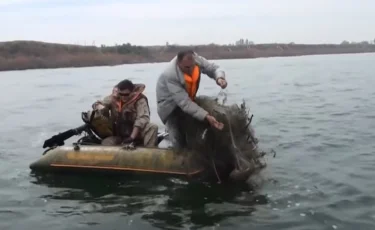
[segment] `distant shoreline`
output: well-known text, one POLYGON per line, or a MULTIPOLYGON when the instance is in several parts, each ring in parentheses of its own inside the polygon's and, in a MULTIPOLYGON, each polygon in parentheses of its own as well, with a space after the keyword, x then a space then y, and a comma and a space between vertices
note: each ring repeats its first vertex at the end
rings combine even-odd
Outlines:
POLYGON ((180 49, 192 49, 209 60, 228 59, 246 59, 270 57, 285 57, 315 55, 342 54, 367 53, 371 53, 375 52, 375 45, 366 43, 344 44, 276 44, 228 45, 215 45, 215 44, 191 46, 177 46, 173 45, 157 46, 138 46, 127 44, 112 46, 103 46, 99 47, 39 42, 37 41, 12 41, 8 42, 0 42, 0 71, 5 71, 35 69, 47 69, 77 67, 112 66, 124 64, 149 63, 169 62, 176 54, 180 49))

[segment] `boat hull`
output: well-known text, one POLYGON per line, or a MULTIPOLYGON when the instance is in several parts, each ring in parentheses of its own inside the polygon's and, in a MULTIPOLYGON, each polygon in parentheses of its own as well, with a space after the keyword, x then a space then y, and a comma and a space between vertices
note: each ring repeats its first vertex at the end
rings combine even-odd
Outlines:
POLYGON ((129 173, 144 174, 153 174, 176 175, 192 177, 198 176, 205 171, 203 164, 199 164, 199 160, 195 159, 192 154, 175 152, 174 150, 167 148, 147 148, 141 147, 131 150, 127 150, 117 146, 84 145, 78 146, 61 146, 50 150, 38 160, 30 164, 30 169, 35 172, 52 172, 61 171, 70 172, 77 171, 90 172, 95 171, 119 174, 129 173))

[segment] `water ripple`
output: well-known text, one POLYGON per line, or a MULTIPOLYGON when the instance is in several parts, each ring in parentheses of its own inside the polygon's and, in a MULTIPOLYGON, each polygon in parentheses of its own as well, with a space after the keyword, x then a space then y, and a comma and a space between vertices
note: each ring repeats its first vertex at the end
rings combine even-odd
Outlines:
MULTIPOLYGON (((120 180, 110 177, 59 176, 30 174, 28 164, 41 156, 43 141, 50 136, 81 124, 80 112, 89 108, 93 102, 109 94, 113 86, 125 76, 131 76, 134 81, 147 83, 146 93, 149 99, 153 117, 157 117, 154 96, 157 77, 151 77, 161 71, 164 64, 123 65, 114 67, 72 68, 10 72, 2 73, 3 89, 0 96, 2 124, 0 134, 0 229, 102 229, 122 229, 126 228, 143 229, 299 229, 375 229, 375 223, 375 186, 373 170, 375 166, 374 98, 375 93, 371 85, 374 81, 375 69, 369 67, 375 60, 375 54, 356 55, 339 55, 241 60, 217 61, 228 73, 228 86, 229 102, 241 102, 244 97, 254 115, 253 123, 262 148, 273 149, 278 153, 267 158, 268 167, 262 174, 252 178, 253 183, 261 185, 252 188, 230 185, 194 183, 178 178, 154 179, 143 179, 132 176, 120 180), (22 100, 8 96, 14 94, 16 88, 22 100)), ((215 97, 220 90, 211 79, 203 77, 200 93, 215 97)))

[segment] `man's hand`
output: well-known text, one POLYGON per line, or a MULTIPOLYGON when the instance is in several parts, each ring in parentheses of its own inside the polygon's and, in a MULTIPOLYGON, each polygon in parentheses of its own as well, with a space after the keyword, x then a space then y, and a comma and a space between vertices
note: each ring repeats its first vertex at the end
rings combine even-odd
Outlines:
POLYGON ((220 122, 219 122, 215 119, 216 118, 210 115, 207 115, 206 118, 210 125, 219 130, 222 130, 224 126, 224 124, 220 122))
POLYGON ((99 101, 95 102, 92 106, 93 110, 100 110, 104 108, 105 108, 105 107, 102 102, 99 101))
POLYGON ((129 144, 124 144, 122 147, 122 149, 127 150, 134 150, 136 148, 134 143, 133 142, 129 144))
POLYGON ((127 150, 131 150, 135 149, 134 139, 132 137, 128 137, 124 139, 121 144, 122 144, 122 149, 127 150))
POLYGON ((218 78, 216 82, 217 82, 217 86, 218 85, 223 89, 225 89, 227 86, 227 81, 223 78, 218 78))

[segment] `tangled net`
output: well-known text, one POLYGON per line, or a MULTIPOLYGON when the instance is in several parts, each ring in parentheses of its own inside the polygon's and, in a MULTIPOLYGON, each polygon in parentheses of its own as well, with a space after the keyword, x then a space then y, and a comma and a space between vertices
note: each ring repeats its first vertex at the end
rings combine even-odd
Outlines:
POLYGON ((233 167, 238 172, 250 171, 254 172, 259 169, 265 167, 265 163, 261 162, 261 158, 266 154, 258 149, 258 141, 255 137, 250 124, 252 119, 249 114, 244 101, 239 107, 237 104, 225 105, 225 98, 223 104, 219 103, 218 98, 214 98, 206 96, 200 96, 196 98, 196 103, 207 111, 212 115, 220 122, 224 124, 223 130, 218 130, 210 127, 207 123, 198 121, 192 117, 187 115, 182 118, 183 128, 179 131, 185 133, 187 145, 195 152, 199 154, 204 154, 205 158, 208 162, 212 161, 214 167, 218 167, 218 171, 228 170, 232 171, 233 167), (232 162, 230 170, 228 167, 228 162, 232 162))

